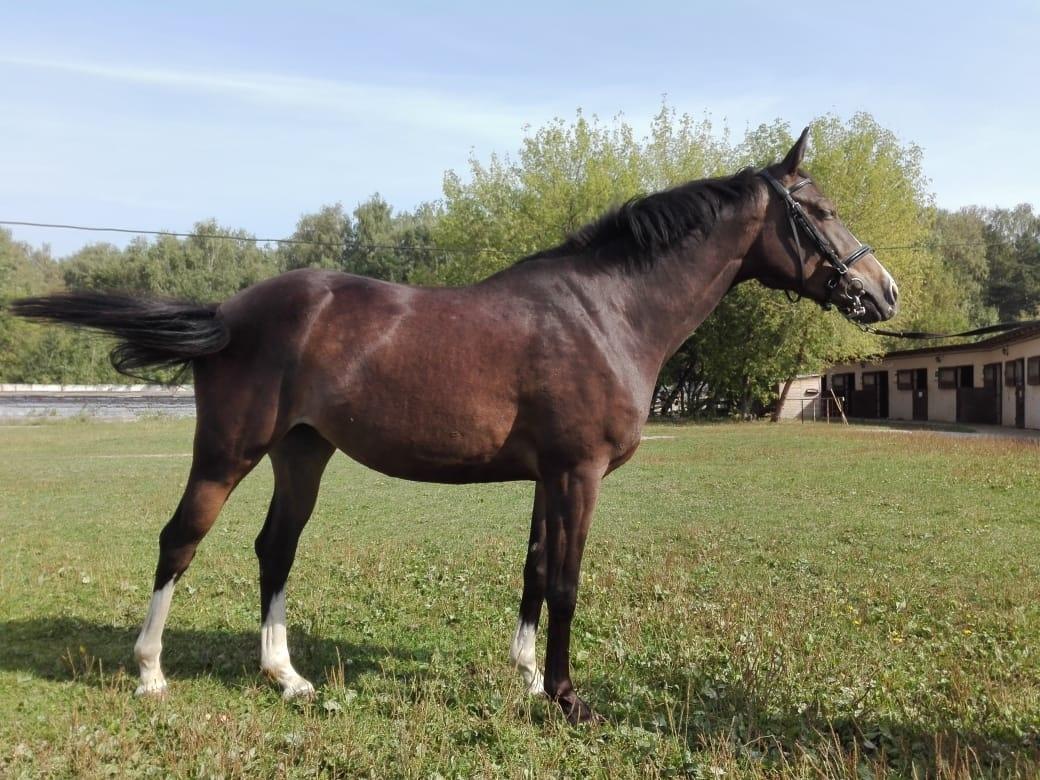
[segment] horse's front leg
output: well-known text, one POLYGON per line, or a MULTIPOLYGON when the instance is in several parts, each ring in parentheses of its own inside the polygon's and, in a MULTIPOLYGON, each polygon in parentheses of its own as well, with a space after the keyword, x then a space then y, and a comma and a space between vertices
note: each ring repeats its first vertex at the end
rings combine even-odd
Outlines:
POLYGON ((582 554, 604 470, 588 463, 578 468, 560 472, 543 481, 546 503, 546 592, 549 616, 544 688, 547 695, 558 703, 571 723, 578 723, 599 720, 599 716, 577 695, 571 682, 569 659, 571 622, 575 611, 582 554))
POLYGON ((524 570, 524 584, 516 630, 509 651, 510 662, 521 674, 529 695, 544 695, 544 678, 537 665, 536 646, 536 634, 545 593, 546 582, 545 515, 545 491, 539 482, 536 486, 529 541, 524 570))

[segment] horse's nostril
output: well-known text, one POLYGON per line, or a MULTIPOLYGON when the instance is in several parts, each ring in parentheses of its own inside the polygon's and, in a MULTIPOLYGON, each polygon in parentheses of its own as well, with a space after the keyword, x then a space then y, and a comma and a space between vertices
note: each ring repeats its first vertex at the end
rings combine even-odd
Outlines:
POLYGON ((885 297, 887 302, 891 305, 895 305, 898 298, 898 288, 894 280, 890 279, 885 287, 885 297))

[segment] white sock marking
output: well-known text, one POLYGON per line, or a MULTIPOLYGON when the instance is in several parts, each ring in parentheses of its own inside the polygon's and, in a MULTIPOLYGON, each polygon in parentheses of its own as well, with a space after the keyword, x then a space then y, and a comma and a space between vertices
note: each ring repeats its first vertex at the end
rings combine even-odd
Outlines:
POLYGON ((530 695, 544 695, 544 683, 542 674, 537 667, 536 650, 536 626, 518 620, 517 627, 510 648, 509 656, 511 662, 521 674, 530 695))
POLYGON ((172 578, 165 586, 153 592, 148 613, 134 648, 135 657, 139 665, 140 683, 135 692, 137 696, 162 694, 167 686, 160 664, 160 658, 162 647, 162 635, 172 599, 175 583, 172 578))
POLYGON ((291 663, 287 642, 285 594, 283 590, 273 596, 268 609, 267 615, 261 627, 261 669, 283 687, 283 698, 288 699, 300 696, 309 696, 314 694, 314 686, 297 673, 291 663))

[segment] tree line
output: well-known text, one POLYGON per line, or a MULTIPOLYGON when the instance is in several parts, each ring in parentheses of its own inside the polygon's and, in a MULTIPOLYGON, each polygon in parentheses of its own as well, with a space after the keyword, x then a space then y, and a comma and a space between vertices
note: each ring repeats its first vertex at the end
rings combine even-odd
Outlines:
MULTIPOLYGON (((259 245, 251 234, 208 220, 195 224, 193 237, 136 238, 123 248, 97 242, 62 260, 53 259, 48 249, 14 241, 9 231, 0 229, 0 301, 62 288, 120 290, 201 301, 221 300, 264 278, 296 268, 321 267, 414 284, 453 285, 475 282, 532 252, 551 246, 607 209, 630 198, 693 179, 726 174, 778 160, 794 141, 789 126, 780 120, 750 129, 739 138, 665 104, 642 136, 622 117, 606 122, 580 114, 530 130, 516 153, 471 160, 467 171, 445 173, 441 200, 398 211, 376 194, 349 211, 337 203, 301 217, 288 243, 259 245)), ((934 206, 919 147, 903 142, 866 113, 844 120, 828 115, 814 120, 807 168, 840 209, 842 219, 859 237, 878 247, 878 256, 899 282, 904 309, 895 327, 947 331, 1040 314, 1040 217, 1029 204, 1008 209, 973 206, 950 212, 934 206)), ((884 350, 888 344, 806 301, 792 306, 783 295, 751 282, 736 288, 663 369, 654 408, 689 415, 750 414, 774 401, 778 384, 795 374, 821 370, 829 362, 857 360, 884 350)), ((108 345, 100 337, 21 322, 0 311, 0 380, 7 382, 125 382, 107 364, 108 345)))

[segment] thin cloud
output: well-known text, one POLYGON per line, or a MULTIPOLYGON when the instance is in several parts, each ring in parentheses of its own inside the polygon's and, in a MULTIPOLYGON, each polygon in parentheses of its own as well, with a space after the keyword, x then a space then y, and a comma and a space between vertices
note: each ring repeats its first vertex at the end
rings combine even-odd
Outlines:
POLYGON ((0 65, 64 73, 76 76, 199 94, 219 95, 253 105, 276 109, 294 108, 317 111, 329 116, 373 121, 388 120, 399 124, 500 137, 503 133, 515 134, 530 117, 532 111, 523 111, 514 106, 497 105, 485 98, 472 101, 430 90, 399 86, 345 82, 325 79, 267 74, 248 74, 145 67, 77 61, 14 57, 0 57, 0 65))

